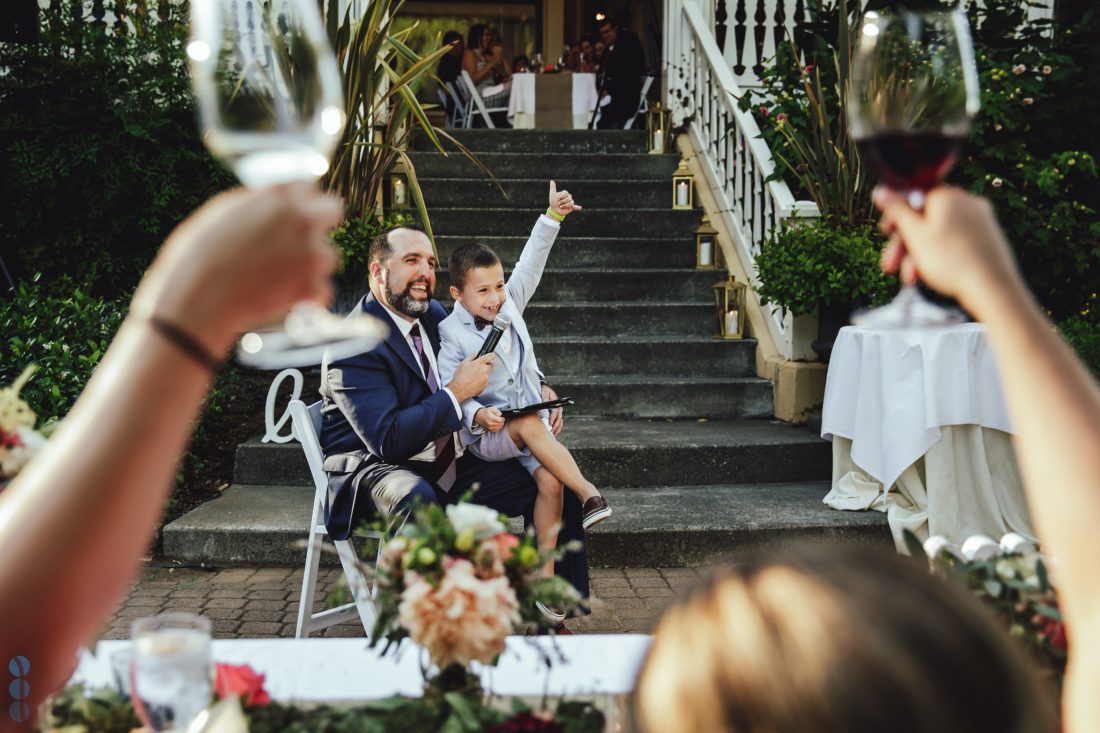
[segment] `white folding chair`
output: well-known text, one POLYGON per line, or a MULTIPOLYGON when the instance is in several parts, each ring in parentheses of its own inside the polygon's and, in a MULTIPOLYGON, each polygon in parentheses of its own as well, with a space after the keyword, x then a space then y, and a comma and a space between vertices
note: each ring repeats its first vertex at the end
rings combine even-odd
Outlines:
POLYGON ((648 103, 647 94, 654 80, 655 76, 644 76, 641 89, 638 109, 635 115, 628 119, 623 128, 627 130, 632 129, 635 121, 639 115, 643 115, 648 112, 648 103))
POLYGON ((452 82, 445 82, 444 87, 453 105, 452 121, 452 126, 456 128, 465 128, 468 123, 468 103, 452 82))
MULTIPOLYGON (((311 633, 334 625, 351 621, 358 615, 369 637, 375 621, 374 584, 369 582, 361 571, 354 548, 350 540, 333 540, 354 601, 313 614, 322 541, 328 535, 323 519, 323 507, 327 490, 327 479, 323 469, 323 455, 319 443, 318 434, 321 421, 321 402, 307 406, 298 399, 289 404, 295 436, 301 443, 315 487, 301 597, 295 634, 296 638, 308 637, 311 633)), ((382 533, 368 532, 365 537, 378 540, 378 557, 382 551, 382 533)))
POLYGON ((500 107, 487 108, 480 94, 467 71, 463 68, 461 75, 469 98, 469 102, 466 109, 465 122, 464 127, 468 128, 471 127, 473 113, 475 106, 488 128, 496 128, 490 117, 490 113, 503 112, 509 111, 507 105, 500 107))

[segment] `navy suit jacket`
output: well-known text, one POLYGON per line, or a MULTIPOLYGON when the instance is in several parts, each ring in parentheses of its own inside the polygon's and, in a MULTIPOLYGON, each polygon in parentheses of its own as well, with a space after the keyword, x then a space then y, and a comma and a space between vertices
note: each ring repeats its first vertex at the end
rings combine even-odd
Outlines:
MULTIPOLYGON (((431 442, 461 428, 461 420, 449 395, 441 389, 433 394, 422 375, 418 357, 398 330, 391 328, 389 336, 374 350, 322 366, 321 393, 323 400, 320 439, 328 481, 325 521, 329 534, 335 539, 346 539, 350 534, 355 520, 373 513, 371 503, 356 512, 357 502, 371 502, 370 489, 378 479, 407 464, 431 442)), ((439 351, 438 323, 448 314, 441 304, 432 300, 427 313, 418 319, 434 353, 439 351)), ((391 320, 383 305, 367 294, 348 317, 364 312, 390 324, 391 320)))

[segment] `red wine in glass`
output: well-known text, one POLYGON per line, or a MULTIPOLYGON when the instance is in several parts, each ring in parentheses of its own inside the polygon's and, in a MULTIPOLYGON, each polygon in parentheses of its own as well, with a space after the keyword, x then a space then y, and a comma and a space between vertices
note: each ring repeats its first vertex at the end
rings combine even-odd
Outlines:
POLYGON ((964 136, 922 131, 918 132, 885 132, 857 140, 862 159, 872 170, 878 179, 892 189, 900 191, 929 191, 943 179, 953 166, 964 141, 964 136))

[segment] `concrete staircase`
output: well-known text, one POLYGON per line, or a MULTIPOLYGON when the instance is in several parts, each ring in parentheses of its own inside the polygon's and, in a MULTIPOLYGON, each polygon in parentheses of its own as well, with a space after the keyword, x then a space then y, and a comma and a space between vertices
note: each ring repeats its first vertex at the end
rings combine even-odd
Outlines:
MULTIPOLYGON (((711 287, 722 274, 694 270, 693 235, 700 213, 670 210, 671 178, 678 157, 646 155, 642 132, 461 131, 460 139, 492 169, 510 198, 506 198, 464 157, 425 151, 411 152, 430 210, 442 262, 456 246, 476 239, 496 249, 507 267, 515 262, 537 215, 545 209, 549 178, 570 191, 585 210, 570 217, 557 240, 541 284, 525 315, 544 371, 560 395, 574 397, 577 405, 567 411, 563 437, 587 477, 604 490, 616 514, 589 534, 590 561, 595 565, 677 566, 723 562, 796 540, 834 537, 892 547, 882 514, 835 512, 821 505, 830 472, 830 446, 806 429, 772 422, 772 384, 755 376, 755 342, 714 340, 711 287)), ((239 446, 233 488, 165 528, 165 551, 172 557, 217 562, 299 562, 303 552, 292 547, 304 534, 310 508, 308 472, 297 444, 271 445, 254 440, 239 446)), ((450 280, 441 272, 436 294, 444 297, 450 280)))

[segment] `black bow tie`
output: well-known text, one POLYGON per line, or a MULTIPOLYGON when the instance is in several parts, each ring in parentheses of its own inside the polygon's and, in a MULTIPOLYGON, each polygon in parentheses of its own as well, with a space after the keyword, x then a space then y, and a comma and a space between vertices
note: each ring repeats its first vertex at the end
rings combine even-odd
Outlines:
POLYGON ((474 321, 475 329, 480 331, 487 326, 492 326, 493 321, 484 319, 479 316, 474 316, 474 321))

